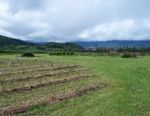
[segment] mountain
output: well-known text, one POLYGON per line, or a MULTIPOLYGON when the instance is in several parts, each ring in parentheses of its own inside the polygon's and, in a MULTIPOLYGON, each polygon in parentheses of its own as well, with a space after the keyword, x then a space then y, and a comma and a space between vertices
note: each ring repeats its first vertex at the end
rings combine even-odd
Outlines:
POLYGON ((4 36, 0 35, 0 51, 10 51, 14 52, 12 51, 19 52, 45 52, 46 50, 50 52, 50 51, 61 50, 79 50, 84 49, 80 46, 72 43, 58 43, 52 42, 44 44, 46 43, 44 42, 39 42, 41 43, 30 41, 23 41, 9 37, 4 36))
POLYGON ((37 42, 28 40, 24 40, 25 42, 32 43, 39 45, 43 45, 49 42, 37 42))
POLYGON ((135 46, 137 48, 145 47, 149 47, 150 45, 150 40, 142 40, 138 41, 130 40, 114 40, 110 41, 92 41, 84 42, 86 41, 78 42, 71 42, 80 46, 81 46, 86 49, 93 48, 95 48, 93 47, 97 44, 98 47, 101 48, 114 48, 116 49, 121 48, 125 48, 128 46, 126 45, 131 46, 135 46))
POLYGON ((54 42, 50 42, 44 45, 48 48, 57 48, 67 50, 80 50, 84 48, 80 46, 73 43, 58 43, 54 42))
POLYGON ((28 45, 32 46, 36 44, 26 42, 16 39, 4 36, 0 35, 0 44, 1 46, 10 45, 28 45))
POLYGON ((78 42, 70 42, 64 43, 48 42, 50 43, 44 42, 34 42, 29 40, 25 41, 23 41, 9 37, 4 36, 0 35, 0 50, 11 51, 23 51, 42 52, 46 50, 47 49, 48 51, 63 50, 76 50, 89 49, 94 48, 97 43, 97 45, 98 48, 112 48, 116 49, 121 48, 126 48, 128 44, 128 46, 135 46, 136 49, 138 49, 142 47, 147 47, 147 49, 150 45, 150 40, 132 41, 134 40, 121 40, 103 41, 92 41, 84 42, 86 41, 78 42))

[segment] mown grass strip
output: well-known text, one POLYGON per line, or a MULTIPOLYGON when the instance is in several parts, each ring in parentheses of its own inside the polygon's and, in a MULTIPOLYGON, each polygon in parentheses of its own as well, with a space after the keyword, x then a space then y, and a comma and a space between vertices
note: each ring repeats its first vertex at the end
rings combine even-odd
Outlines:
POLYGON ((56 70, 65 69, 69 68, 78 67, 77 65, 74 65, 70 66, 66 66, 60 67, 48 68, 42 69, 28 70, 16 72, 10 73, 12 72, 5 73, 1 75, 0 76, 9 75, 17 74, 22 73, 31 73, 37 71, 43 71, 56 70))
POLYGON ((81 96, 86 94, 88 92, 93 90, 97 90, 102 88, 106 86, 106 84, 104 83, 98 83, 97 85, 93 85, 88 87, 81 88, 81 89, 77 91, 73 91, 63 94, 57 94, 50 97, 45 98, 43 101, 38 100, 36 101, 32 101, 28 103, 20 104, 22 105, 9 106, 1 108, 0 109, 0 115, 4 116, 9 115, 17 114, 22 113, 29 111, 32 106, 48 105, 52 105, 60 102, 67 101, 72 98, 73 98, 77 97, 75 98, 81 97, 81 96))
MULTIPOLYGON (((44 64, 48 64, 46 63, 50 62, 52 61, 43 62, 45 63, 41 62, 38 62, 32 61, 30 65, 32 64, 34 66, 28 67, 28 64, 22 64, 25 62, 20 62, 19 60, 18 64, 15 64, 15 66, 14 63, 18 63, 17 62, 13 62, 13 64, 13 65, 11 65, 9 66, 6 64, 6 66, 0 66, 0 68, 5 68, 2 70, 10 70, 8 69, 13 68, 22 69, 22 67, 25 68, 40 67, 38 66, 42 67, 46 67, 48 66, 44 64), (38 65, 36 64, 34 63, 38 63, 38 65), (40 65, 39 66, 39 64, 40 64, 40 65)), ((53 65, 57 65, 61 63, 59 62, 53 62, 53 65)), ((68 63, 72 65, 74 64, 72 63, 68 63)), ((5 62, 7 63, 8 63, 9 62, 5 62)), ((31 62, 26 62, 29 63, 31 62)))
MULTIPOLYGON (((35 67, 33 68, 40 67, 47 67, 47 65, 41 65, 43 66, 38 65, 34 65, 34 66, 23 67, 19 66, 21 67, 15 67, 15 70, 16 69, 27 69, 32 68, 35 67)), ((9 66, 11 67, 7 68, 9 67, 3 69, 3 71, 8 71, 12 68, 14 68, 14 67, 9 66)))
POLYGON ((27 85, 18 87, 11 89, 5 89, 0 91, 1 95, 2 94, 8 93, 7 94, 9 93, 23 91, 28 91, 34 89, 36 89, 40 87, 44 87, 48 85, 55 85, 61 83, 66 83, 71 81, 76 80, 83 78, 86 78, 93 77, 93 75, 80 75, 82 76, 77 76, 61 79, 57 79, 52 81, 40 83, 32 85, 27 85))
MULTIPOLYGON (((3 68, 3 71, 8 71, 12 70, 12 68, 20 70, 19 69, 23 70, 22 69, 26 70, 25 69, 33 68, 42 67, 47 67, 49 66, 45 65, 45 63, 41 65, 35 65, 29 66, 27 65, 23 66, 25 65, 21 65, 17 67, 10 66, 8 67, 9 66, 5 67, 1 67, 0 65, 0 68, 3 68)), ((56 66, 59 64, 53 64, 52 68, 54 66, 56 66)), ((67 65, 75 65, 71 63, 70 63, 67 65)), ((30 65, 31 65, 31 64, 30 63, 30 65)))
POLYGON ((74 72, 85 71, 90 69, 87 68, 80 68, 82 69, 77 69, 73 71, 67 71, 55 73, 50 73, 42 75, 38 75, 25 77, 19 78, 10 79, 6 79, 2 81, 0 81, 1 83, 12 82, 26 81, 28 81, 32 79, 44 78, 46 76, 53 76, 63 74, 68 74, 74 72))

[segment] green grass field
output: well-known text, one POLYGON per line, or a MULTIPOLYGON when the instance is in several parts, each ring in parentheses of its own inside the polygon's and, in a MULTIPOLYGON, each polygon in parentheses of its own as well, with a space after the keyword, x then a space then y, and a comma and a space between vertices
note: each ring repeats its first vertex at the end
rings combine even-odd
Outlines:
MULTIPOLYGON (((133 58, 124 59, 120 57, 98 56, 99 57, 87 56, 50 56, 47 54, 37 54, 37 60, 49 60, 55 62, 60 61, 61 58, 63 62, 70 62, 76 65, 80 65, 82 67, 90 69, 89 74, 96 75, 96 81, 104 82, 107 83, 107 87, 95 91, 91 91, 81 97, 77 98, 72 98, 67 101, 52 105, 32 108, 31 110, 23 114, 18 114, 21 116, 25 115, 48 116, 105 116, 149 116, 150 114, 150 72, 150 56, 148 56, 133 58)), ((16 59, 18 58, 18 55, 0 55, 0 61, 5 60, 9 60, 9 58, 16 59)), ((22 58, 22 60, 35 60, 35 58, 22 58)), ((38 91, 42 93, 41 87, 38 91)), ((95 82, 89 79, 88 83, 89 82, 95 82)), ((82 82, 87 81, 83 79, 82 82)), ((35 90, 32 92, 36 94, 35 90)), ((68 87, 72 82, 67 85, 68 87)), ((46 92, 47 96, 49 94, 46 92)), ((23 94, 19 94, 20 96, 23 94)), ((45 88, 48 89, 50 88, 45 88)))

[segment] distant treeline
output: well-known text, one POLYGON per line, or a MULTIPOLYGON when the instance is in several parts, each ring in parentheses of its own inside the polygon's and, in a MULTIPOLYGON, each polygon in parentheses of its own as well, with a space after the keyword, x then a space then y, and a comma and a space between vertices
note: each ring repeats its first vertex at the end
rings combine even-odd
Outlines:
POLYGON ((50 55, 74 55, 74 51, 67 52, 63 51, 58 51, 56 52, 52 52, 48 54, 50 55))
POLYGON ((134 47, 127 45, 126 49, 120 48, 116 51, 121 52, 127 51, 132 52, 149 52, 150 50, 150 45, 147 49, 147 47, 141 47, 140 49, 136 49, 136 48, 137 47, 133 46, 134 47))
POLYGON ((76 52, 102 52, 107 53, 105 52, 110 52, 110 50, 116 50, 118 52, 149 52, 150 50, 150 45, 148 48, 144 47, 142 47, 139 49, 138 49, 134 46, 132 47, 127 45, 126 49, 122 48, 116 49, 111 48, 113 49, 107 49, 103 48, 105 49, 101 48, 98 48, 95 50, 90 49, 86 50, 76 50, 76 52))
POLYGON ((30 52, 31 53, 42 53, 42 54, 47 52, 43 51, 45 52, 41 51, 23 51, 25 52, 21 51, 17 51, 11 50, 13 51, 8 51, 0 50, 0 53, 9 53, 7 54, 12 53, 17 53, 21 54, 30 52))

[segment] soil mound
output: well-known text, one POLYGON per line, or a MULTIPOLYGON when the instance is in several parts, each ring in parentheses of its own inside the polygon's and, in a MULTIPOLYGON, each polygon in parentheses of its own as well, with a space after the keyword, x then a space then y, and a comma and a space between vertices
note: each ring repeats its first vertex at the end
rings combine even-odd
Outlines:
POLYGON ((23 56, 28 57, 36 57, 31 53, 24 53, 23 56))

